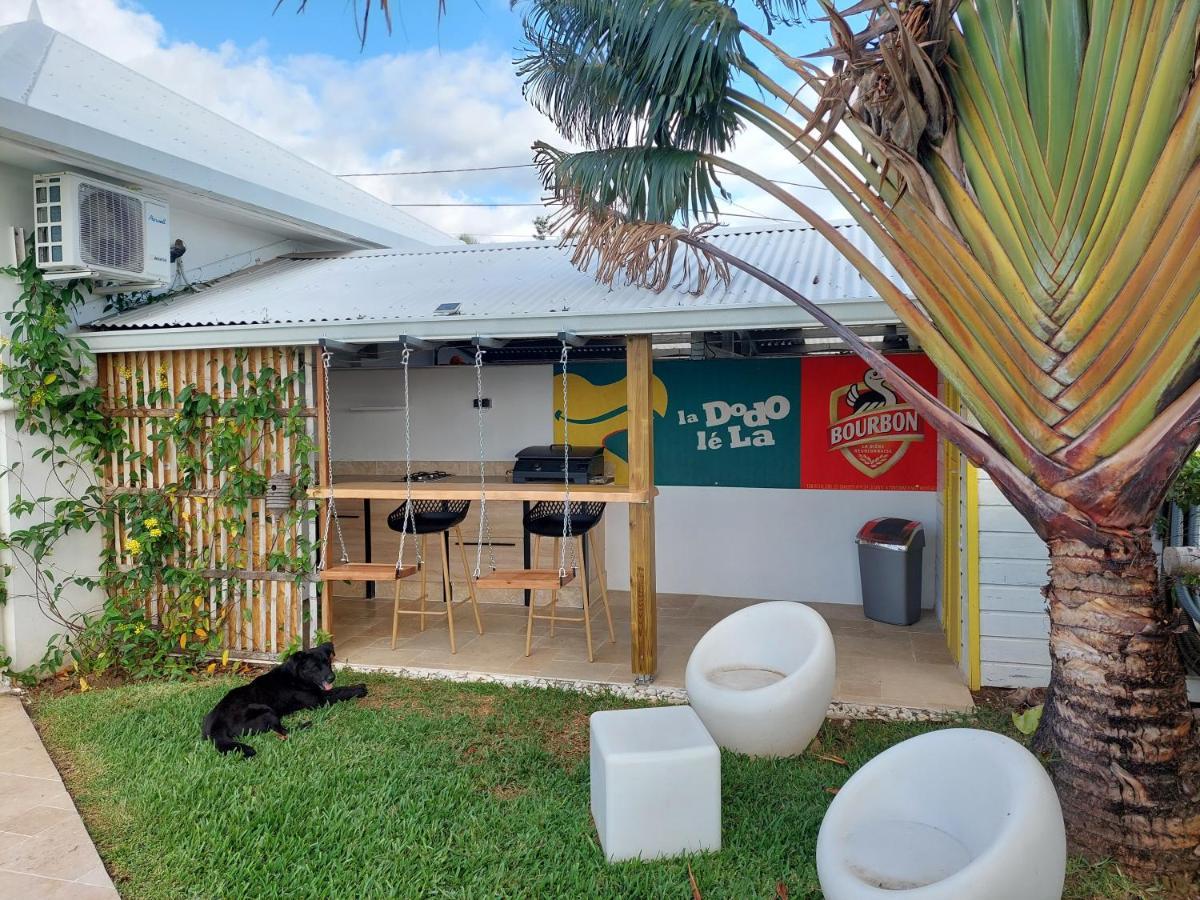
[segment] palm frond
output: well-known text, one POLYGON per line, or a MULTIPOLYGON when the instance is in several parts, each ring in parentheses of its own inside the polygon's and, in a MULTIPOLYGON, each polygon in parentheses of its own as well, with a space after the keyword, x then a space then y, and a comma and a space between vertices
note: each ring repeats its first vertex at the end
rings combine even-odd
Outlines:
POLYGON ((715 223, 706 223, 690 229, 680 228, 669 223, 633 221, 616 212, 598 207, 577 204, 564 206, 551 220, 553 230, 560 235, 562 245, 570 248, 572 263, 583 270, 592 272, 600 283, 613 284, 621 282, 660 292, 672 286, 683 287, 696 294, 703 293, 711 283, 727 284, 730 276, 728 266, 686 239, 696 240, 715 227, 715 223))
POLYGON ((733 74, 744 62, 737 16, 731 7, 715 0, 532 0, 524 16, 526 51, 516 64, 528 100, 551 119, 567 139, 594 147, 661 145, 706 152, 728 148, 739 126, 725 93, 733 74))
POLYGON ((767 25, 768 33, 772 32, 777 25, 792 25, 799 24, 809 18, 807 0, 754 0, 754 4, 758 9, 767 25))
POLYGON ((696 152, 665 147, 625 147, 569 153, 538 141, 534 146, 534 160, 545 188, 557 203, 592 209, 614 209, 628 221, 664 223, 702 221, 718 214, 718 197, 729 198, 717 177, 710 157, 696 152))

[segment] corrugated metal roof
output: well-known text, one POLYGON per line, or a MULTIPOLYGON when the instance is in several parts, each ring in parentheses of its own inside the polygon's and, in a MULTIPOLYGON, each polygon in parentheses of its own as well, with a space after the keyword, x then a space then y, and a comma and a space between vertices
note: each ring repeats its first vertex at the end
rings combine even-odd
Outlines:
MULTIPOLYGON (((782 314, 782 323, 806 324, 809 318, 771 288, 737 271, 728 286, 712 286, 698 297, 681 284, 658 293, 626 285, 608 287, 571 265, 567 252, 548 241, 400 251, 365 251, 339 255, 297 254, 277 259, 226 279, 200 291, 92 323, 91 330, 190 328, 218 326, 269 326, 307 323, 396 325, 398 334, 407 323, 435 321, 434 310, 442 303, 461 303, 460 316, 439 321, 468 335, 492 333, 483 324, 531 318, 604 318, 606 327, 632 323, 633 317, 677 312, 684 322, 703 311, 772 308, 782 314)), ((712 232, 711 241, 791 285, 817 303, 830 306, 853 304, 874 309, 876 321, 895 321, 875 290, 823 237, 810 227, 781 225, 762 228, 729 228, 712 232)), ((858 225, 839 226, 839 230, 894 282, 900 278, 858 225)))
POLYGON ((124 168, 280 215, 297 222, 313 224, 349 238, 352 245, 389 247, 447 243, 450 237, 261 137, 35 20, 0 27, 0 132, 71 150, 82 159, 94 157, 124 168))

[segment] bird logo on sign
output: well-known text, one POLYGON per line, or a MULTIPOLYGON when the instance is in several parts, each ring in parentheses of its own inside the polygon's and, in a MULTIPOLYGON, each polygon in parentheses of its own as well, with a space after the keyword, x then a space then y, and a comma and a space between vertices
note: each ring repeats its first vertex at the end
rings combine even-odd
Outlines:
POLYGON ((830 420, 827 449, 831 452, 840 452, 850 464, 867 477, 875 478, 891 469, 904 455, 912 442, 924 440, 919 416, 909 404, 903 401, 881 373, 872 368, 866 370, 861 380, 835 389, 830 396, 830 420))

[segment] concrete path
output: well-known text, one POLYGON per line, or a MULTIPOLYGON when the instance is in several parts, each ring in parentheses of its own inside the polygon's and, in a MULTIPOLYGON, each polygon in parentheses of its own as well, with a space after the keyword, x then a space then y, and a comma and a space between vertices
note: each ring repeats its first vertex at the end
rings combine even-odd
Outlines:
POLYGON ((110 900, 119 896, 110 879, 59 774, 45 750, 18 697, 0 693, 0 896, 30 900, 110 900))

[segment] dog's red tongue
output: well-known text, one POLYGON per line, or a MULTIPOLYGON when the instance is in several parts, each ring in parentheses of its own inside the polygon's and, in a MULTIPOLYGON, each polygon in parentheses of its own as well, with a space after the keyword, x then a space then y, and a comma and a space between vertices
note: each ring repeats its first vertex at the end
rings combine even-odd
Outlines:
POLYGON ((333 682, 328 680, 327 682, 323 682, 321 686, 324 691, 330 691, 333 686, 333 682))

